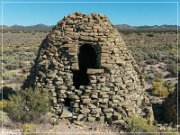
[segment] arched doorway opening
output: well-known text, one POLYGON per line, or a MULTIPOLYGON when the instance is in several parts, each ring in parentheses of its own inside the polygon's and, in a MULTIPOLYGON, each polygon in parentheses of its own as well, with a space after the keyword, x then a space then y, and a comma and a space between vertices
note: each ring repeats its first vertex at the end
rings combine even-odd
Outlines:
POLYGON ((100 45, 97 45, 85 44, 81 46, 79 50, 78 58, 79 62, 78 65, 79 63, 79 71, 75 71, 74 73, 73 80, 75 88, 78 89, 80 85, 88 85, 90 81, 89 82, 89 77, 87 73, 87 69, 89 68, 93 68, 96 69, 100 67, 100 58, 101 50, 99 46, 100 45))

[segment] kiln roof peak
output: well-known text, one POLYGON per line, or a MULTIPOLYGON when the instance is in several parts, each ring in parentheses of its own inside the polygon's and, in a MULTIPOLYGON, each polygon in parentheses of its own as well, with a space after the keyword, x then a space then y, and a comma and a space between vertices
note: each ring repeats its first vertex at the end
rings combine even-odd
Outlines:
POLYGON ((84 22, 88 22, 88 20, 91 20, 99 21, 102 20, 100 21, 110 22, 110 21, 107 17, 106 15, 94 13, 88 14, 84 14, 78 11, 76 12, 75 12, 71 14, 67 15, 69 16, 64 16, 64 18, 58 22, 58 26, 60 24, 62 24, 67 21, 71 20, 75 20, 82 21, 87 20, 87 21, 84 22))

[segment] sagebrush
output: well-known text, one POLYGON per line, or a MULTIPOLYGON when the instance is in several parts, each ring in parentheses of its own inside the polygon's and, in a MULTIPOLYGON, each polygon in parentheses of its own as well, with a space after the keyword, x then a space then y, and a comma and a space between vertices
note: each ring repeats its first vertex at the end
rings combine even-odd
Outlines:
POLYGON ((47 95, 40 90, 38 89, 33 90, 31 89, 26 89, 28 90, 21 91, 14 95, 10 96, 9 101, 9 102, 5 108, 4 109, 8 114, 8 115, 13 121, 25 123, 36 122, 34 123, 39 123, 43 120, 41 118, 48 112, 49 108, 49 100, 47 95))

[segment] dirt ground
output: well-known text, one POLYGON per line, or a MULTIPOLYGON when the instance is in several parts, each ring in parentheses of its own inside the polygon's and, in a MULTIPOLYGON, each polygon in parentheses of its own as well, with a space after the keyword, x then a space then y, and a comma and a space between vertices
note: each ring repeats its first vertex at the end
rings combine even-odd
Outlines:
POLYGON ((30 135, 34 133, 34 134, 41 135, 78 135, 117 135, 124 134, 122 135, 126 134, 124 133, 117 128, 113 127, 109 127, 108 125, 102 124, 95 122, 97 123, 90 123, 87 125, 79 126, 71 123, 67 120, 61 120, 58 125, 54 125, 54 126, 49 124, 45 124, 37 125, 39 126, 35 128, 37 129, 28 129, 20 128, 14 129, 6 127, 1 127, 0 129, 1 133, 0 134, 3 135, 21 135, 26 134, 30 135))

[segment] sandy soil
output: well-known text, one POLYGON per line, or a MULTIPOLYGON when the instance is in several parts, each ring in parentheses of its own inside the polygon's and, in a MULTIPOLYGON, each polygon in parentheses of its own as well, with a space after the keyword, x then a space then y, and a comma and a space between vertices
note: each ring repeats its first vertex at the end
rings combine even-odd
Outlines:
MULTIPOLYGON (((67 120, 61 120, 59 124, 57 125, 44 124, 38 125, 38 126, 34 131, 35 134, 39 134, 44 135, 44 134, 53 135, 117 135, 124 134, 122 135, 126 134, 124 133, 119 129, 114 127, 110 127, 104 124, 97 123, 90 123, 87 125, 79 126, 71 123, 67 120)), ((1 135, 23 135, 23 131, 22 128, 16 129, 11 129, 7 127, 0 128, 1 135)), ((27 132, 30 135, 34 133, 32 132, 27 132)))

